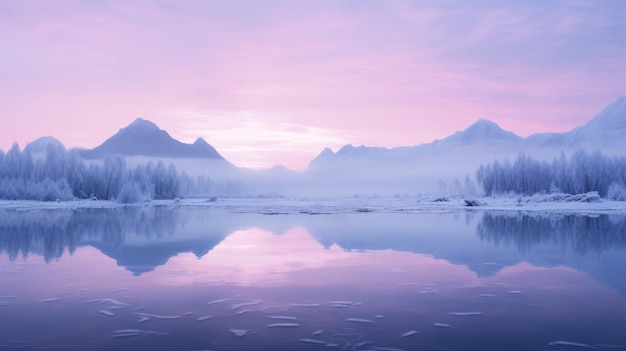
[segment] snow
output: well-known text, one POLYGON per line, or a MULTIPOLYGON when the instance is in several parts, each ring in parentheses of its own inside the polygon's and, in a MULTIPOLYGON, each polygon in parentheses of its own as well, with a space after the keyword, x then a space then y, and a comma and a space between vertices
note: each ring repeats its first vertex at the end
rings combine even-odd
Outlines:
MULTIPOLYGON (((366 206, 377 213, 447 213, 455 211, 500 211, 545 212, 567 214, 601 214, 622 213, 626 211, 626 202, 603 199, 599 202, 563 202, 553 201, 554 194, 527 196, 496 196, 479 198, 483 205, 476 207, 466 207, 463 198, 451 198, 449 202, 434 202, 420 196, 410 197, 366 197, 306 198, 259 198, 255 197, 223 198, 214 202, 207 202, 206 198, 194 199, 181 199, 177 204, 170 200, 154 200, 150 202, 126 205, 111 201, 80 200, 61 202, 48 202, 17 200, 0 200, 0 209, 23 210, 105 208, 167 206, 179 206, 208 207, 224 209, 234 213, 248 213, 289 215, 304 214, 327 215, 343 213, 356 213, 357 209, 366 206)), ((220 303, 228 300, 219 299, 208 303, 220 303)), ((362 216, 370 213, 361 213, 362 216)))

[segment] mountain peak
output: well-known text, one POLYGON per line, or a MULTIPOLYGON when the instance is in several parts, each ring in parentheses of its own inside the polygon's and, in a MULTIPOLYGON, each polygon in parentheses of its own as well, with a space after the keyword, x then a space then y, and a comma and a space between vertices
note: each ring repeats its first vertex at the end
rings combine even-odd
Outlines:
POLYGON ((141 118, 137 118, 126 127, 120 130, 127 131, 131 131, 137 133, 137 132, 142 133, 153 133, 161 130, 156 124, 148 120, 141 118))
POLYGON ((209 145, 202 137, 198 137, 194 142, 193 145, 200 146, 205 146, 209 145))
POLYGON ((450 136, 442 140, 443 142, 452 143, 450 142, 461 144, 469 144, 475 142, 484 142, 482 141, 491 142, 497 141, 518 142, 524 139, 511 132, 503 130, 497 123, 486 119, 479 119, 463 131, 457 132, 450 136))
POLYGON ((490 120, 481 118, 469 126, 465 131, 466 132, 479 133, 484 134, 488 134, 506 132, 496 123, 490 120))

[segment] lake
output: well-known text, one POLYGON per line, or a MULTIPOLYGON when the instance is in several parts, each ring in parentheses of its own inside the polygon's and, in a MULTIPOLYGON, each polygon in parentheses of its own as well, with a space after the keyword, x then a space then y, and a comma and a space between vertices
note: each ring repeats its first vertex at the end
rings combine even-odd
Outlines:
POLYGON ((373 350, 626 350, 626 215, 576 215, 495 211, 424 211, 415 213, 353 211, 324 214, 300 213, 284 214, 189 206, 164 205, 105 208, 0 210, 0 350, 373 350))

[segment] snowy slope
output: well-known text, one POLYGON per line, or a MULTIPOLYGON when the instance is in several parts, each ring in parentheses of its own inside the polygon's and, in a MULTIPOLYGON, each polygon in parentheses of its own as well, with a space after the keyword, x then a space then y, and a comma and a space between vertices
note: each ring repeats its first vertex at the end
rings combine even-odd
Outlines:
POLYGON ((525 141, 526 147, 531 148, 549 147, 550 148, 574 148, 599 149, 611 153, 619 152, 626 149, 626 96, 619 98, 609 105, 596 115, 587 124, 575 128, 569 132, 561 133, 540 133, 529 136, 525 141))

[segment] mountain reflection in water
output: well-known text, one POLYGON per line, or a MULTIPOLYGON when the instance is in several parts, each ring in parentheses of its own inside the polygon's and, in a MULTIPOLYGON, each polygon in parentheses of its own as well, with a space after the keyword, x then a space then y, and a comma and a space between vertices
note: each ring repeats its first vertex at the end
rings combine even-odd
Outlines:
POLYGON ((302 214, 270 216, 199 207, 141 206, 108 209, 0 211, 0 273, 3 283, 0 300, 0 341, 0 349, 149 349, 322 350, 330 347, 355 350, 467 349, 472 350, 507 349, 511 350, 597 348, 626 349, 623 328, 626 311, 626 216, 532 215, 516 212, 462 212, 439 214, 364 213, 321 215, 302 214), (66 318, 57 323, 59 312, 66 318))

